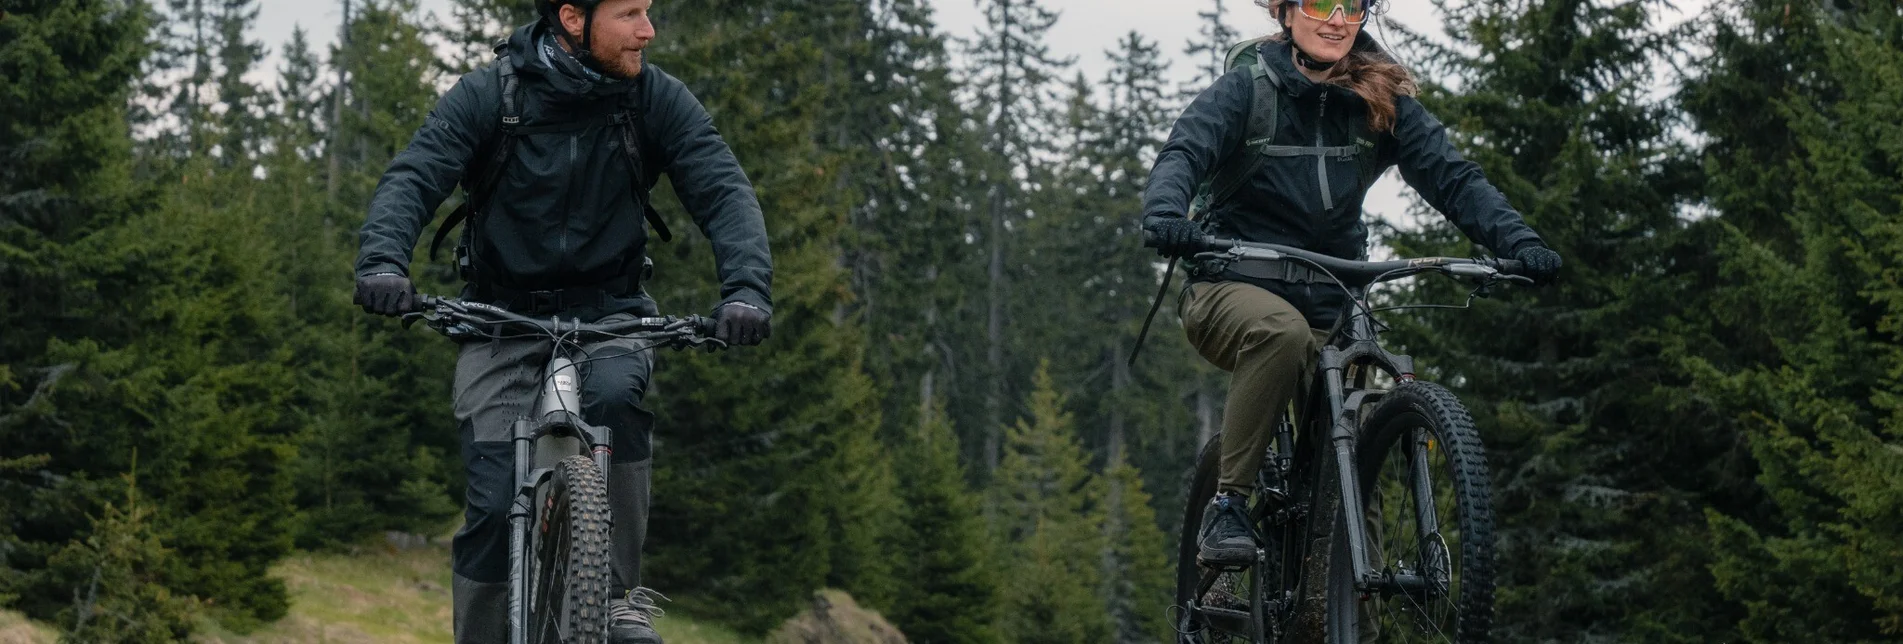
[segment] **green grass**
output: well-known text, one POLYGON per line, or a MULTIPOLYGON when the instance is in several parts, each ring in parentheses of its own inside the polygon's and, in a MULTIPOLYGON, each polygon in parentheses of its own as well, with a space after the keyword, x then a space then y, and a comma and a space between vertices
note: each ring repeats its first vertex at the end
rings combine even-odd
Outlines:
MULTIPOLYGON (((384 547, 357 553, 296 554, 277 564, 273 573, 285 580, 292 597, 291 611, 284 619, 246 635, 231 633, 208 619, 200 619, 194 641, 200 644, 256 644, 305 643, 344 644, 405 644, 448 643, 452 641, 449 556, 444 545, 401 551, 384 547)), ((721 626, 672 612, 655 623, 668 644, 758 644, 758 639, 743 636, 721 626)), ((11 611, 0 611, 0 644, 52 644, 57 641, 56 630, 11 611)))
POLYGON ((449 558, 445 547, 430 547, 405 551, 385 550, 354 554, 296 554, 279 563, 273 572, 285 581, 292 596, 292 611, 283 619, 244 637, 227 632, 207 620, 200 623, 200 641, 227 644, 277 642, 318 642, 451 643, 451 619, 449 558))
MULTIPOLYGON (((294 602, 287 618, 246 636, 231 634, 208 624, 203 628, 201 642, 231 644, 298 642, 341 644, 367 643, 416 644, 451 642, 450 562, 447 547, 440 545, 404 551, 385 550, 358 554, 297 554, 277 565, 274 572, 286 581, 294 602)), ((745 637, 717 625, 693 620, 676 612, 658 620, 655 625, 669 644, 755 644, 759 640, 745 637)))

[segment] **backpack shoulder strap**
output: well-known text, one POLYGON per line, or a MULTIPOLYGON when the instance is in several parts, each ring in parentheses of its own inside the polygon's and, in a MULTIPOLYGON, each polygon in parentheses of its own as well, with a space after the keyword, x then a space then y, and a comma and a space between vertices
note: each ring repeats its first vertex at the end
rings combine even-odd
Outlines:
POLYGON ((1279 125, 1280 97, 1280 79, 1266 66, 1258 62, 1248 65, 1253 87, 1244 144, 1230 159, 1219 168, 1210 183, 1211 191, 1207 206, 1212 208, 1232 197, 1248 179, 1258 171, 1268 156, 1274 156, 1267 153, 1279 125))
POLYGON ((1378 179, 1381 168, 1378 153, 1378 144, 1380 140, 1380 133, 1371 129, 1365 110, 1356 116, 1355 125, 1352 130, 1356 135, 1352 144, 1357 150, 1355 158, 1359 167, 1360 181, 1360 189, 1364 194, 1378 179))
POLYGON ((670 229, 652 205, 648 187, 642 142, 642 137, 645 124, 639 109, 630 107, 617 114, 614 120, 620 127, 624 152, 629 159, 631 176, 631 188, 641 203, 644 218, 663 242, 672 242, 673 236, 670 229))
POLYGON ((501 102, 499 136, 493 137, 489 161, 485 167, 483 180, 476 183, 464 181, 465 199, 445 220, 433 237, 429 256, 434 259, 443 241, 456 226, 471 218, 489 197, 500 174, 514 150, 513 140, 520 122, 520 108, 524 96, 516 76, 516 70, 510 57, 505 54, 499 57, 496 68, 501 102))
POLYGON ((1223 69, 1232 69, 1245 64, 1259 64, 1261 60, 1260 53, 1260 48, 1262 44, 1269 40, 1269 37, 1262 37, 1241 42, 1231 46, 1225 55, 1223 69))

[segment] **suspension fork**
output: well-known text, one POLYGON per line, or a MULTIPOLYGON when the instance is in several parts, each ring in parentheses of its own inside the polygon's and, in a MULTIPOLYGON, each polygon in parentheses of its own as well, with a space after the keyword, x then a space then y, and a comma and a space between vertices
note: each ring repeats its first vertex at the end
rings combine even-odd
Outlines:
POLYGON ((1333 423, 1330 428, 1330 439, 1336 462, 1341 508, 1339 528, 1345 530, 1349 556, 1349 562, 1358 590, 1367 583, 1373 571, 1366 543, 1366 531, 1363 521, 1365 510, 1361 494, 1355 450, 1358 431, 1358 417, 1362 401, 1372 393, 1361 389, 1349 395, 1345 390, 1344 375, 1348 360, 1338 347, 1328 346, 1322 349, 1321 370, 1333 423))
POLYGON ((512 465, 515 488, 509 514, 509 555, 510 575, 508 621, 511 644, 526 644, 526 630, 528 622, 526 616, 529 578, 525 552, 533 502, 533 482, 528 479, 533 467, 532 458, 533 422, 523 419, 515 422, 512 427, 513 461, 512 465))

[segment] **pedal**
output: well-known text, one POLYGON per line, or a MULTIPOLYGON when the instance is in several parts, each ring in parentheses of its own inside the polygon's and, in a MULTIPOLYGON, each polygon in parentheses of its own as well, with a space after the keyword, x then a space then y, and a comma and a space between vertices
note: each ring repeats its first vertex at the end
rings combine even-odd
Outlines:
POLYGON ((1206 570, 1217 572, 1243 572, 1255 565, 1255 562, 1225 563, 1221 563, 1213 564, 1204 560, 1199 554, 1197 558, 1198 566, 1206 570))

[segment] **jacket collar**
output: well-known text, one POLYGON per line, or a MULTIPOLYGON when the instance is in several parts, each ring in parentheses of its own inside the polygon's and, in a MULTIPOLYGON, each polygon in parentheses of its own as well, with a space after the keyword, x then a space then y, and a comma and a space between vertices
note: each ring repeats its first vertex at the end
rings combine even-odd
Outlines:
MULTIPOLYGON (((1313 81, 1301 73, 1293 59, 1293 45, 1287 41, 1279 38, 1272 38, 1264 41, 1259 52, 1263 62, 1272 74, 1277 74, 1282 90, 1292 96, 1300 97, 1323 91, 1334 90, 1349 91, 1338 86, 1313 81)), ((1366 30, 1362 30, 1357 36, 1351 51, 1358 52, 1369 51, 1384 52, 1381 47, 1366 30)))
POLYGON ((557 45, 550 44, 555 51, 543 51, 544 43, 552 42, 544 36, 549 34, 541 21, 519 27, 510 37, 505 48, 520 74, 537 77, 558 100, 592 100, 618 96, 633 90, 637 83, 633 80, 598 78, 557 45))

